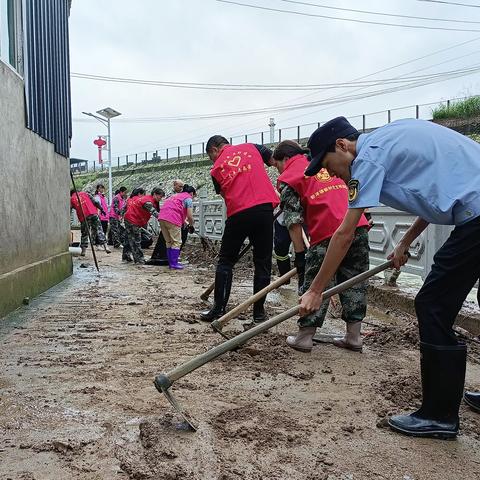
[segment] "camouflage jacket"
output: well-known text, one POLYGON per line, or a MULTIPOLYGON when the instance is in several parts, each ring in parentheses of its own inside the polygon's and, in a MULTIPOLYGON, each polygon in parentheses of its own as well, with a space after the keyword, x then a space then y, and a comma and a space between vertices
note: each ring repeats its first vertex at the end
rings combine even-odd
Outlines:
POLYGON ((284 226, 288 229, 295 224, 304 224, 304 212, 299 196, 295 190, 286 183, 280 183, 280 206, 284 214, 283 220, 284 226))

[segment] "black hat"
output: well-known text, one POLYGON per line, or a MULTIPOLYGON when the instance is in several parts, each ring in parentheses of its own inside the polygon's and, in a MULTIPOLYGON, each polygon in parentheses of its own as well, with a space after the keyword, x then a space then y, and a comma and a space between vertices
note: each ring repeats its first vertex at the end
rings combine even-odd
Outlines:
POLYGON ((306 170, 304 175, 311 176, 316 175, 322 167, 322 161, 329 147, 335 143, 338 138, 345 138, 358 132, 348 121, 345 117, 336 117, 315 130, 309 138, 307 145, 311 153, 311 157, 310 164, 306 170))

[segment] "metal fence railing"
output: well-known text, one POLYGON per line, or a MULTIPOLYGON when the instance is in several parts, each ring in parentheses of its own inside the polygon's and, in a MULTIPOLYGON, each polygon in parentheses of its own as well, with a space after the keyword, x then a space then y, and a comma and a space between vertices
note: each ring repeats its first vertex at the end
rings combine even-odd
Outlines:
MULTIPOLYGON (((205 155, 205 142, 156 149, 148 151, 123 155, 112 158, 112 169, 118 169, 132 166, 151 165, 168 162, 182 162, 202 159, 205 155)), ((369 130, 402 118, 419 118, 427 120, 432 119, 432 107, 442 103, 448 105, 454 101, 463 100, 465 97, 395 108, 348 117, 349 121, 360 131, 369 130)), ((275 143, 287 139, 293 139, 298 141, 308 138, 313 131, 320 126, 322 122, 315 122, 306 124, 298 125, 275 129, 272 136, 270 130, 239 135, 229 137, 230 143, 256 143, 270 145, 271 135, 275 143)), ((90 161, 87 166, 86 172, 101 171, 108 168, 104 161, 101 165, 96 161, 90 161)))

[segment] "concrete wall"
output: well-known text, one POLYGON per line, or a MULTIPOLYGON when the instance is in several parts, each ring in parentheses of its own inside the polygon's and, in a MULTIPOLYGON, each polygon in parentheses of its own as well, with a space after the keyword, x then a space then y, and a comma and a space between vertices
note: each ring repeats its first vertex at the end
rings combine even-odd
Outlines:
POLYGON ((32 297, 49 288, 72 273, 72 264, 68 248, 70 231, 69 220, 69 160, 54 152, 54 146, 25 127, 25 105, 23 80, 8 66, 0 62, 0 317, 20 305, 24 297, 32 297))

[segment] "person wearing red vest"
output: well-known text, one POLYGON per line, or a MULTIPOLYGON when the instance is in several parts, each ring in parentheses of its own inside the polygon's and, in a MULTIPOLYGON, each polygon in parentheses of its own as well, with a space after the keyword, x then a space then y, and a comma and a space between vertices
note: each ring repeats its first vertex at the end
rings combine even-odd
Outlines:
POLYGON ((124 228, 121 223, 123 217, 126 204, 125 198, 127 193, 127 187, 122 186, 116 193, 112 200, 109 211, 109 218, 110 230, 112 234, 112 241, 114 248, 119 248, 122 242, 122 238, 124 238, 124 228))
POLYGON ((159 202, 164 198, 165 194, 163 190, 159 188, 153 188, 151 195, 144 195, 145 190, 139 189, 134 190, 132 194, 137 193, 128 199, 124 219, 127 240, 124 244, 122 259, 126 261, 131 261, 130 253, 132 253, 135 264, 145 264, 144 256, 141 247, 141 230, 145 228, 151 216, 158 218, 159 202))
MULTIPOLYGON (((279 203, 279 198, 267 174, 265 166, 270 161, 271 151, 264 146, 251 144, 231 145, 223 136, 217 135, 209 139, 206 146, 206 152, 214 164, 211 170, 212 179, 217 193, 223 196, 226 205, 227 215, 215 278, 214 303, 212 309, 201 314, 202 320, 211 322, 225 313, 231 287, 233 267, 237 260, 239 252, 247 236, 253 247, 254 276, 253 283, 254 294, 270 283, 273 239, 273 210, 279 203)), ((256 323, 265 321, 264 298, 254 304, 253 319, 256 323)))
MULTIPOLYGON (((305 277, 301 292, 306 292, 319 270, 332 236, 342 222, 348 207, 348 190, 343 180, 330 176, 326 170, 321 170, 315 177, 306 177, 304 173, 309 164, 305 154, 309 152, 293 141, 288 140, 280 143, 273 152, 273 161, 280 174, 276 185, 281 194, 281 203, 284 214, 284 220, 293 242, 295 250, 295 264, 300 274, 304 271, 305 277), (301 231, 304 222, 310 235, 310 248, 306 254, 301 231)), ((366 314, 366 283, 362 283, 340 294, 340 299, 343 309, 342 318, 346 323, 346 336, 334 340, 334 345, 356 351, 362 351, 361 323, 366 314)), ((347 255, 337 271, 336 275, 329 288, 369 269, 368 228, 368 221, 363 215, 358 222, 354 240, 347 255)), ((298 320, 299 330, 298 335, 287 337, 287 344, 294 349, 304 352, 310 352, 313 346, 313 337, 317 328, 322 327, 329 303, 327 299, 321 306, 319 310, 298 320)))
POLYGON ((92 233, 92 237, 97 238, 99 242, 104 248, 107 253, 111 253, 106 244, 106 240, 98 214, 98 210, 104 211, 101 205, 90 193, 79 191, 78 196, 73 188, 70 192, 70 208, 75 209, 78 219, 81 223, 81 240, 80 244, 81 248, 81 256, 85 256, 86 250, 88 246, 88 228, 92 233), (77 201, 80 197, 80 203, 77 201))

